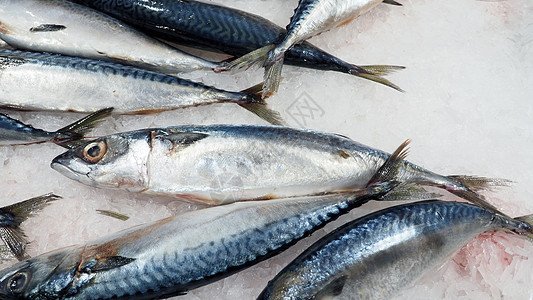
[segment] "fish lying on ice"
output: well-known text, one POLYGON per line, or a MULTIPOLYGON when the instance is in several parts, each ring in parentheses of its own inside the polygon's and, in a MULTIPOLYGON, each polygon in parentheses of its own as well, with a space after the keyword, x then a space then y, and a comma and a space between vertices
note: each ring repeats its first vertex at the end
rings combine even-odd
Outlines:
MULTIPOLYGON (((80 2, 108 14, 133 26, 147 31, 150 35, 179 44, 184 44, 218 50, 234 56, 240 56, 278 41, 286 32, 283 28, 260 16, 239 10, 214 4, 190 0, 184 1, 154 0, 150 1, 130 0, 121 1, 107 0, 77 0, 80 2)), ((315 69, 337 71, 368 79, 391 87, 400 90, 400 88, 381 76, 404 67, 398 66, 381 65, 359 66, 348 63, 318 48, 307 42, 303 42, 296 45, 287 51, 285 63, 297 66, 315 69)), ((219 66, 216 70, 221 71, 239 67, 238 61, 235 65, 219 66)))
POLYGON ((0 208, 0 237, 17 259, 22 260, 30 257, 24 252, 28 243, 25 235, 19 226, 23 222, 28 218, 32 216, 51 202, 61 198, 61 197, 50 193, 48 194, 36 197, 4 207, 0 208))
POLYGON ((176 73, 204 69, 214 69, 219 64, 187 54, 150 37, 113 18, 82 5, 63 0, 42 1, 38 0, 1 0, 0 5, 0 38, 16 48, 34 51, 56 53, 72 56, 84 57, 93 59, 110 60, 143 68, 165 73, 176 73))
POLYGON ((385 200, 388 193, 399 187, 395 181, 396 170, 401 163, 402 153, 390 157, 377 175, 376 182, 354 193, 260 201, 247 201, 193 211, 131 228, 83 245, 64 248, 29 259, 0 271, 0 295, 23 299, 158 299, 180 294, 231 275, 280 252, 342 214, 372 199, 385 200))
MULTIPOLYGON (((270 199, 335 192, 343 192, 364 187, 390 154, 371 148, 339 135, 309 130, 276 126, 234 125, 218 125, 196 126, 186 125, 163 128, 145 129, 105 136, 81 145, 58 156, 51 162, 51 167, 69 178, 94 187, 117 189, 182 198, 190 201, 214 205, 243 200, 270 199)), ((477 204, 490 207, 476 191, 492 185, 506 184, 506 180, 494 180, 485 178, 461 176, 442 176, 405 161, 400 170, 399 180, 403 182, 437 186, 477 204)))
MULTIPOLYGON (((271 45, 255 50, 248 54, 236 60, 233 64, 239 67, 247 66, 262 61, 265 68, 265 81, 263 91, 263 99, 275 93, 278 89, 281 78, 281 72, 284 60, 285 53, 295 45, 329 29, 342 25, 357 17, 383 2, 383 0, 300 0, 290 23, 287 27, 287 31, 283 38, 271 45)), ((370 72, 366 73, 362 73, 358 76, 375 75, 370 72)))
POLYGON ((79 143, 79 140, 84 138, 85 133, 92 129, 100 121, 111 113, 112 108, 107 108, 93 113, 62 128, 53 132, 37 129, 12 118, 4 114, 0 114, 0 145, 23 145, 48 142, 53 142, 61 146, 69 148, 73 147, 79 143))
POLYGON ((224 102, 236 103, 272 123, 281 124, 276 112, 269 110, 257 94, 248 91, 238 92, 230 92, 176 77, 133 67, 95 60, 81 58, 21 51, 0 50, 0 106, 28 110, 50 110, 84 112, 92 112, 109 107, 114 107, 113 113, 122 114, 140 114, 153 113, 187 107, 224 102))
POLYGON ((443 260, 450 256, 478 235, 485 232, 503 231, 517 234, 532 240, 533 236, 533 215, 514 219, 496 214, 485 209, 465 203, 432 200, 391 207, 365 216, 341 226, 312 245, 283 269, 267 286, 257 299, 387 299, 394 292, 411 284, 428 271, 442 264, 443 260))

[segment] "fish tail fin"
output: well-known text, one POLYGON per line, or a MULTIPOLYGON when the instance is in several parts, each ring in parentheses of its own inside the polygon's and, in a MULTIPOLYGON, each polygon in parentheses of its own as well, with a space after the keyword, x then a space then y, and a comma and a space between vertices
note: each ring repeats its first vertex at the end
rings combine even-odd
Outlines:
POLYGON ((274 44, 271 44, 255 50, 251 52, 233 60, 229 62, 223 62, 214 68, 214 72, 221 72, 226 71, 243 69, 247 69, 255 65, 264 65, 264 64, 268 57, 269 53, 275 46, 274 44))
POLYGON ((364 78, 384 85, 392 88, 397 90, 401 92, 405 92, 405 91, 382 76, 386 75, 398 70, 406 68, 402 66, 382 65, 376 65, 360 66, 352 65, 352 68, 348 72, 348 73, 358 77, 364 78))
POLYGON ((56 131, 56 136, 54 140, 56 144, 66 148, 71 148, 77 145, 87 132, 91 130, 106 117, 110 115, 113 109, 114 108, 105 108, 90 114, 56 131))
POLYGON ((264 120, 273 125, 286 125, 286 123, 278 112, 274 110, 269 108, 262 98, 262 89, 263 83, 261 83, 242 91, 243 92, 249 95, 250 98, 248 102, 239 102, 238 104, 242 107, 255 114, 264 120))
POLYGON ((495 187, 510 186, 513 182, 507 179, 495 178, 490 178, 477 176, 461 175, 451 175, 447 178, 451 178, 460 182, 461 184, 474 191, 486 190, 493 191, 495 187))
POLYGON ((263 89, 262 98, 265 99, 275 94, 278 90, 281 80, 281 74, 283 66, 284 60, 284 56, 285 52, 275 51, 278 49, 274 49, 273 51, 269 53, 269 56, 265 62, 264 67, 265 65, 264 82, 263 89))
POLYGON ((10 224, 0 227, 0 237, 16 257, 20 260, 26 259, 28 257, 25 251, 28 242, 24 233, 20 228, 20 224, 40 210, 53 201, 60 199, 61 197, 51 193, 45 195, 39 196, 7 206, 0 209, 3 212, 9 214, 14 218, 10 224))

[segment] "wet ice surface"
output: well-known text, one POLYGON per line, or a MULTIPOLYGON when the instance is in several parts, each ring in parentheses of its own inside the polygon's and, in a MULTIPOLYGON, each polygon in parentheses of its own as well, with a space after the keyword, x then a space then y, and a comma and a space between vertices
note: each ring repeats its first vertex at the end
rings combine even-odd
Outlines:
MULTIPOLYGON (((407 91, 402 93, 380 85, 344 74, 285 67, 279 93, 268 101, 273 108, 279 110, 290 125, 338 133, 383 150, 392 151, 405 139, 412 138, 409 160, 441 174, 468 174, 506 178, 516 182, 512 187, 486 194, 489 200, 509 215, 515 216, 533 213, 531 185, 533 164, 530 152, 533 146, 533 75, 533 3, 527 0, 501 1, 452 0, 446 1, 402 1, 403 7, 380 5, 372 11, 347 25, 311 39, 314 44, 349 62, 361 64, 402 64, 408 68, 387 78, 407 91)), ((0 148, 2 206, 51 191, 64 197, 23 225, 31 244, 28 252, 33 256, 68 245, 81 243, 121 229, 200 207, 172 199, 90 188, 66 178, 49 168, 50 160, 64 150, 56 145, 35 145, 31 146, 0 148), (124 222, 97 214, 96 208, 118 211, 132 217, 124 222)), ((524 299, 532 297, 533 244, 505 234, 481 236, 473 241, 438 270, 434 270, 413 287, 404 290, 397 299, 524 299)), ((177 299, 254 299, 266 284, 281 268, 321 235, 348 220, 386 205, 370 204, 346 216, 276 257, 221 281, 193 291, 177 299)), ((94 133, 103 134, 149 127, 189 124, 236 123, 263 124, 261 120, 235 105, 222 104, 146 116, 113 116, 94 133)), ((288 21, 298 1, 277 0, 218 0, 217 2, 260 14, 284 26, 288 21)), ((196 73, 188 77, 229 89, 242 89, 261 81, 261 71, 224 75, 196 73)), ((40 128, 57 130, 81 116, 67 113, 29 113, 11 112, 12 116, 40 128)), ((10 259, 2 267, 15 262, 10 259)))

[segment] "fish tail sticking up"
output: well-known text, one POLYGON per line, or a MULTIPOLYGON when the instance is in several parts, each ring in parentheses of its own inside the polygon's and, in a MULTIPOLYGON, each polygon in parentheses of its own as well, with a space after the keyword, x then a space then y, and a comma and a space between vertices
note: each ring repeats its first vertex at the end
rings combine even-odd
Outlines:
POLYGON ((1 208, 0 209, 0 214, 2 214, 6 220, 3 226, 0 226, 0 237, 19 261, 29 258, 25 251, 28 242, 24 233, 20 228, 20 224, 40 210, 53 201, 60 199, 61 197, 51 193, 36 197, 20 202, 1 208))
POLYGON ((255 50, 236 59, 229 62, 224 63, 220 63, 214 70, 216 72, 220 72, 232 70, 247 69, 255 65, 259 65, 263 66, 268 58, 270 51, 276 46, 273 44, 271 44, 255 50))
POLYGON ((409 150, 407 147, 411 140, 406 140, 389 157, 367 184, 367 190, 378 190, 389 191, 379 199, 385 201, 410 200, 425 200, 439 198, 441 195, 439 194, 428 192, 416 184, 412 183, 403 183, 397 180, 399 176, 401 168, 409 150))
POLYGON ((352 67, 349 71, 349 74, 376 82, 392 88, 397 90, 401 92, 405 92, 405 91, 385 78, 381 76, 386 75, 398 70, 404 69, 406 68, 402 66, 384 65, 376 65, 360 66, 352 65, 352 67))
POLYGON ((63 147, 68 148, 73 148, 79 144, 81 139, 83 139, 86 133, 91 130, 106 117, 110 115, 113 109, 114 108, 106 108, 95 112, 88 115, 83 118, 56 131, 56 136, 54 139, 54 143, 63 147))
POLYGON ((275 94, 278 90, 281 80, 281 74, 284 62, 285 50, 275 48, 271 51, 270 51, 267 59, 264 64, 265 69, 264 78, 265 82, 263 86, 262 98, 265 99, 275 94))
POLYGON ((286 123, 278 112, 269 108, 266 104, 261 97, 263 82, 247 89, 241 92, 247 93, 250 97, 249 102, 239 102, 238 104, 242 107, 246 109, 255 114, 264 120, 273 125, 286 125, 286 123))

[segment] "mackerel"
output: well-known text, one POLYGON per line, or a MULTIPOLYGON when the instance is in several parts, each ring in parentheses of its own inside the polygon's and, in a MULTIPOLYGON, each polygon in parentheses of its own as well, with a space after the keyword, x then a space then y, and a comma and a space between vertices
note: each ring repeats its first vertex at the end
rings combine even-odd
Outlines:
POLYGON ((132 67, 102 61, 57 55, 18 51, 0 50, 0 106, 4 107, 28 110, 52 110, 59 111, 92 112, 109 107, 114 107, 113 113, 122 114, 141 114, 154 113, 186 107, 224 102, 236 103, 270 121, 279 124, 280 120, 268 119, 276 113, 268 110, 258 95, 246 91, 240 92, 230 92, 176 77, 132 67))
MULTIPOLYGON (((265 81, 263 89, 263 99, 275 93, 278 89, 281 78, 282 65, 284 61, 285 53, 295 45, 327 30, 344 24, 366 12, 382 2, 384 0, 300 0, 297 8, 287 28, 287 32, 279 42, 256 50, 238 59, 233 65, 241 67, 256 63, 257 61, 262 62, 265 68, 265 81)), ((361 77, 374 78, 375 74, 370 72, 360 74, 361 77)), ((393 87, 401 91, 400 87, 392 86, 393 87)))
POLYGON ((21 262, 0 272, 0 296, 26 299, 159 299, 182 294, 194 288, 202 286, 230 275, 279 253, 300 239, 310 234, 342 214, 372 199, 382 199, 396 185, 392 182, 381 182, 352 194, 241 202, 189 212, 147 224, 134 227, 83 245, 69 247, 47 253, 21 262))
POLYGON ((0 5, 0 38, 16 48, 40 52, 47 52, 96 59, 109 60, 166 73, 174 73, 190 71, 201 69, 214 69, 218 64, 185 53, 169 46, 138 31, 120 21, 82 5, 63 0, 1 0, 0 5))
MULTIPOLYGON (((214 205, 243 200, 269 199, 348 191, 364 187, 389 156, 386 152, 369 147, 342 136, 310 130, 276 126, 236 125, 218 125, 196 126, 187 125, 173 127, 145 129, 105 136, 81 145, 58 156, 51 162, 51 167, 69 178, 94 187, 116 189, 181 198, 190 201, 214 205)), ((403 162, 398 172, 398 181, 405 183, 415 183, 440 187, 468 200, 492 208, 476 190, 507 183, 507 181, 465 176, 443 176, 408 162, 403 162)))
POLYGON ((449 202, 433 200, 397 206, 378 211, 343 225, 316 242, 289 264, 270 282, 257 299, 265 300, 284 299, 302 300, 309 299, 387 299, 395 292, 413 283, 424 274, 442 264, 442 262, 479 234, 487 232, 503 231, 520 235, 532 241, 533 235, 533 215, 513 219, 467 203, 449 202))
MULTIPOLYGON (((260 16, 239 10, 219 5, 191 0, 187 1, 159 0, 146 1, 138 0, 76 0, 99 10, 161 39, 180 44, 218 50, 234 56, 241 56, 262 47, 278 42, 286 33, 285 29, 260 16)), ((368 79, 398 89, 398 87, 381 76, 404 67, 398 66, 381 65, 359 66, 346 62, 330 54, 307 42, 302 42, 288 50, 285 62, 291 65, 308 68, 341 72, 368 79)), ((221 71, 241 67, 238 61, 231 64, 218 66, 216 70, 221 71)))

